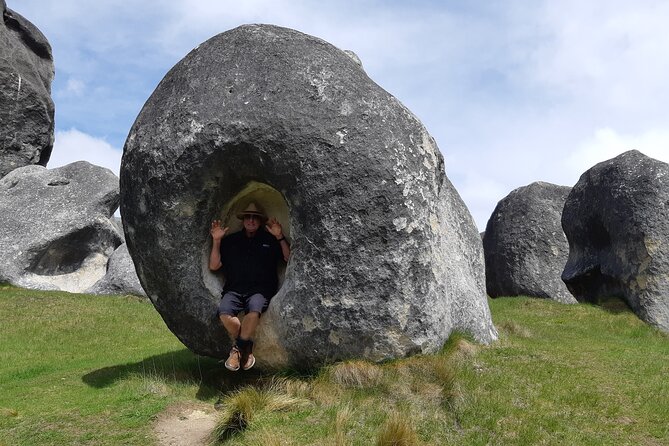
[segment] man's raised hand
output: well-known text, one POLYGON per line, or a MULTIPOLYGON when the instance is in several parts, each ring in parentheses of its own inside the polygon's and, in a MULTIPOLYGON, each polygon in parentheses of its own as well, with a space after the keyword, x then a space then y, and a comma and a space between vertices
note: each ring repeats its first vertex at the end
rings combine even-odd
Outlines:
POLYGON ((221 227, 221 224, 220 220, 213 220, 211 226, 210 233, 213 239, 216 240, 221 240, 226 234, 229 228, 227 227, 221 227))
POLYGON ((268 220, 268 221, 266 225, 266 230, 272 234, 275 238, 279 239, 283 238, 282 226, 281 225, 277 220, 277 219, 273 217, 268 220))

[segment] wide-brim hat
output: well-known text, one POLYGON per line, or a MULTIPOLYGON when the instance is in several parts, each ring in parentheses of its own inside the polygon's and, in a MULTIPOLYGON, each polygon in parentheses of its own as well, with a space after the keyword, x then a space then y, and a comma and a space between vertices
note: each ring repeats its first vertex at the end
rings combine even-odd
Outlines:
POLYGON ((237 219, 243 220, 245 215, 250 215, 259 216, 263 220, 267 220, 266 216, 263 209, 255 203, 251 202, 244 210, 237 213, 237 219))

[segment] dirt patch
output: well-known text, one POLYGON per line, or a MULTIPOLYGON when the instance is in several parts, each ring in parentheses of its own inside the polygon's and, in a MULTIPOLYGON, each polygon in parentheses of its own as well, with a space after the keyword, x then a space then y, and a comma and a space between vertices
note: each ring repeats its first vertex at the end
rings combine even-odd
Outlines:
POLYGON ((160 446, 203 446, 208 444, 210 434, 213 430, 215 426, 217 418, 217 414, 212 406, 201 403, 180 403, 169 407, 159 415, 154 425, 153 429, 160 446))

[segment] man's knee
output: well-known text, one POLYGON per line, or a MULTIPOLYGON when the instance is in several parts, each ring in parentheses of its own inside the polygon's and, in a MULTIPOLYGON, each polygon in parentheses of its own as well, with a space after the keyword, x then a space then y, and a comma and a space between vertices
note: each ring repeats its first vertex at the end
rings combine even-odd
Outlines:
POLYGON ((260 293, 256 293, 248 298, 247 307, 247 314, 256 313, 260 316, 267 309, 269 301, 260 293))
POLYGON ((228 327, 232 327, 239 326, 241 322, 240 321, 238 317, 234 315, 222 313, 220 313, 219 316, 219 320, 223 326, 228 327))

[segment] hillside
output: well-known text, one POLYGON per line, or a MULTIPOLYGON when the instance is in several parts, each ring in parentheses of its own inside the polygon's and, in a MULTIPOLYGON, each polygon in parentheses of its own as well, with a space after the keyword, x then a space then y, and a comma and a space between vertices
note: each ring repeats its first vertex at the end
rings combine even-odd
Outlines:
POLYGON ((225 444, 259 445, 480 444, 631 444, 660 445, 669 443, 669 338, 638 320, 620 301, 612 300, 602 306, 568 305, 527 298, 502 298, 489 301, 501 340, 488 347, 477 346, 462 336, 454 336, 439 355, 415 357, 379 365, 356 361, 321 368, 308 376, 287 372, 270 376, 257 371, 231 374, 213 360, 193 355, 169 332, 149 302, 129 297, 107 297, 51 292, 36 292, 0 285, 0 445, 136 445, 156 443, 155 420, 176 406, 216 407, 225 444))

